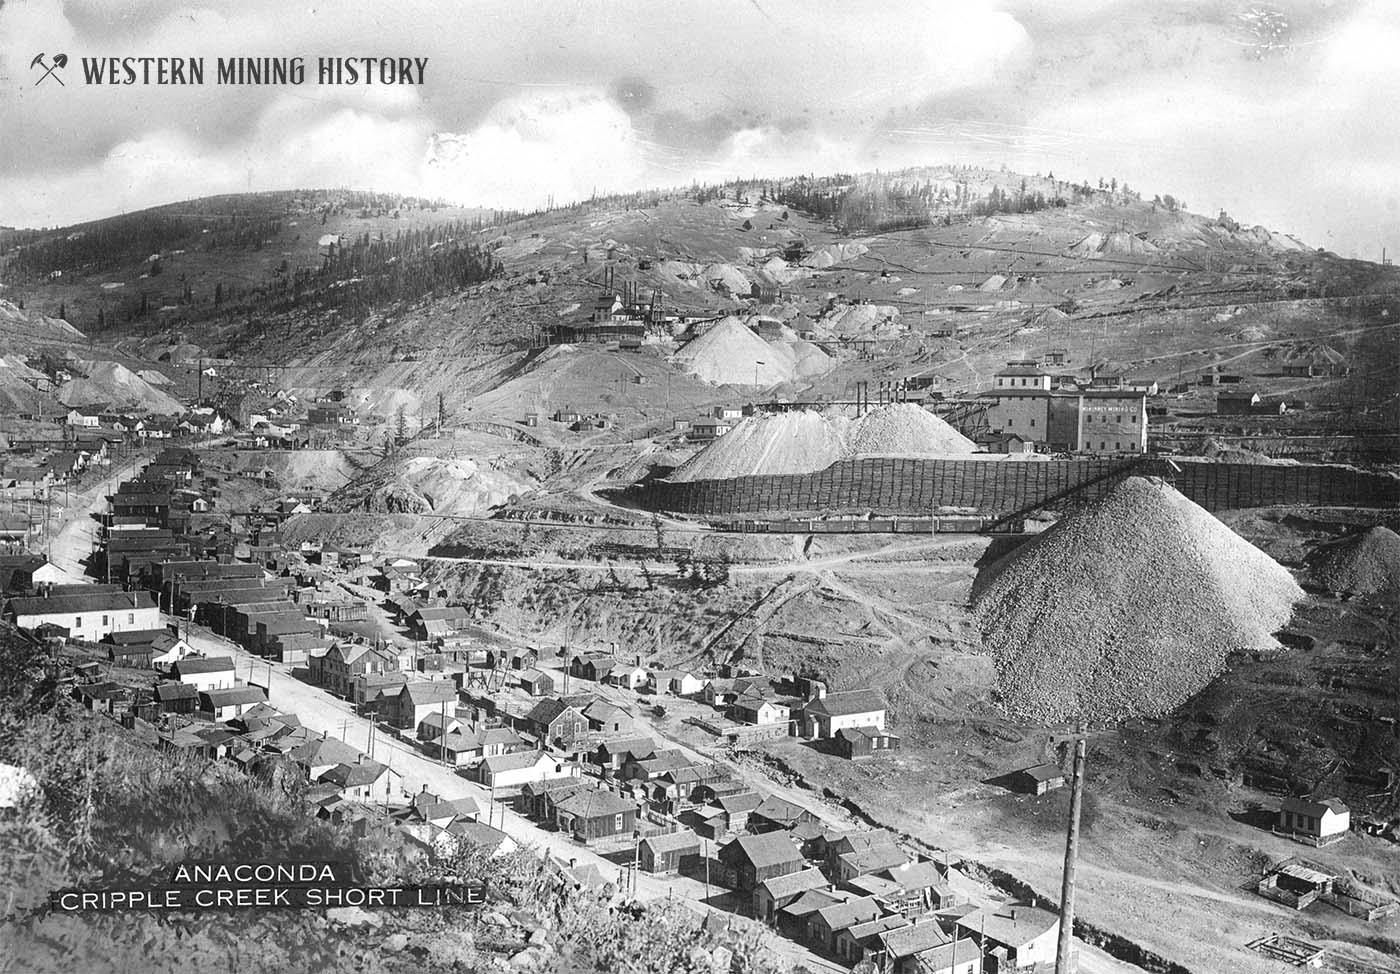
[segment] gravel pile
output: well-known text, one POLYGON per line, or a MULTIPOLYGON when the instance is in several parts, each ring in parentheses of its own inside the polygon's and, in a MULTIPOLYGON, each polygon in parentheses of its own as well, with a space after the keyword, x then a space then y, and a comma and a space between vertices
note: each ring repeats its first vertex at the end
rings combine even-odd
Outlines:
POLYGON ((1330 592, 1361 595, 1400 589, 1400 535, 1381 525, 1358 534, 1318 547, 1308 559, 1312 574, 1318 584, 1330 592))
POLYGON ((709 479, 724 479, 757 474, 808 473, 822 469, 841 458, 843 441, 826 417, 815 411, 803 410, 745 418, 728 433, 720 437, 676 470, 669 479, 684 482, 709 479))
POLYGON ((924 457, 970 454, 976 446, 942 420, 915 404, 894 404, 872 410, 860 419, 808 410, 792 411, 746 418, 675 471, 670 479, 683 482, 767 474, 792 474, 818 472, 836 461, 861 456, 924 457))
POLYGON ((987 650, 993 657, 1004 708, 1014 716, 1045 723, 1082 719, 1104 721, 1167 714, 1223 672, 1230 651, 1275 648, 1274 633, 1286 624, 1303 592, 1286 570, 1170 486, 1155 479, 1129 478, 1097 502, 1066 518, 992 565, 974 585, 973 608, 987 650))
POLYGON ((847 432, 845 450, 847 456, 871 455, 909 457, 975 453, 976 445, 940 418, 918 405, 902 403, 874 409, 860 419, 851 422, 847 432))
POLYGON ((729 316, 684 346, 674 357, 677 365, 709 383, 754 386, 756 378, 758 386, 767 387, 791 382, 794 378, 795 358, 790 348, 772 346, 757 335, 737 317, 729 316))

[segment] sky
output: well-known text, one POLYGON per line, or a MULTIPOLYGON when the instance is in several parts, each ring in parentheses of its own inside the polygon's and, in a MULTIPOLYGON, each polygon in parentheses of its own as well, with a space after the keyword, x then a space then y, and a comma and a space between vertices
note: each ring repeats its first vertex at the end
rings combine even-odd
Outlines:
POLYGON ((1311 245, 1370 259, 1400 244, 1400 4, 1392 0, 880 0, 394 0, 240 0, 0 0, 0 226, 60 226, 180 199, 248 190, 349 187, 431 196, 473 205, 525 208, 610 192, 738 177, 861 171, 947 163, 983 164, 1077 180, 1115 177, 1150 196, 1171 193, 1193 210, 1294 234, 1311 245), (204 57, 204 86, 90 86, 83 84, 82 57, 204 57), (318 86, 313 64, 318 57, 427 57, 422 86, 318 86), (227 87, 213 84, 216 57, 303 57, 312 67, 300 86, 227 87), (57 54, 67 54, 61 85, 39 77, 57 54))

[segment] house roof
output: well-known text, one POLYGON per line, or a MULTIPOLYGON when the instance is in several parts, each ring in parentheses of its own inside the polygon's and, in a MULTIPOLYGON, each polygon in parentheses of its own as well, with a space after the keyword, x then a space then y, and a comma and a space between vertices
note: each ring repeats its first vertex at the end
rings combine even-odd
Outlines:
POLYGON ((600 743, 596 750, 599 754, 614 755, 626 755, 630 756, 654 754, 656 750, 655 743, 648 737, 629 737, 600 743))
MULTIPOLYGON (((891 958, 896 959, 914 956, 934 948, 952 944, 953 938, 943 930, 937 921, 928 921, 886 931, 880 938, 891 958)), ((970 947, 963 955, 969 958, 981 956, 981 952, 971 940, 960 941, 970 947)))
POLYGON ((558 698, 545 698, 536 703, 527 715, 527 720, 531 722, 546 725, 552 723, 561 715, 571 708, 565 702, 558 698))
POLYGON ((862 689, 829 693, 825 697, 809 701, 804 706, 804 712, 808 714, 820 714, 834 717, 883 712, 886 708, 886 703, 878 691, 871 689, 862 689))
POLYGON ((881 737, 891 737, 895 736, 874 726, 862 726, 841 729, 835 734, 839 738, 850 743, 856 743, 863 740, 869 740, 881 737))
POLYGON ((165 629, 144 629, 142 630, 132 630, 109 633, 103 641, 112 644, 118 645, 151 644, 157 637, 169 635, 169 631, 165 629))
POLYGON ((494 849, 511 840, 505 832, 475 820, 466 818, 459 818, 449 825, 446 831, 451 834, 482 848, 494 849))
POLYGON ((386 765, 368 758, 354 763, 341 763, 323 773, 318 780, 339 786, 343 788, 360 787, 372 784, 385 774, 388 769, 386 765))
POLYGON ((1017 774, 1028 777, 1038 782, 1042 782, 1065 777, 1065 773, 1059 766, 1051 764, 1043 764, 1020 770, 1017 774))
MULTIPOLYGON (((794 917, 801 917, 810 915, 833 904, 846 901, 849 897, 814 888, 804 892, 780 911, 794 917)), ((800 875, 799 872, 791 875, 800 875)))
POLYGON ((345 763, 353 763, 361 756, 361 752, 336 738, 326 737, 312 740, 297 746, 289 752, 289 756, 298 763, 311 767, 315 767, 345 763))
POLYGON ((175 681, 159 683, 155 690, 155 696, 159 701, 164 702, 185 699, 197 699, 198 691, 191 685, 175 681))
POLYGON ((455 684, 449 681, 424 681, 405 684, 399 691, 400 696, 405 696, 413 706, 437 704, 448 702, 455 702, 457 698, 457 690, 455 684))
POLYGON ((589 719, 602 722, 608 722, 630 717, 626 711, 603 700, 595 700, 586 707, 583 712, 589 719))
POLYGON ((655 853, 695 850, 700 848, 701 842, 700 837, 690 830, 682 830, 677 832, 648 836, 641 840, 641 844, 645 845, 655 853))
POLYGON ((862 850, 841 854, 838 859, 858 874, 877 873, 903 864, 909 861, 908 855, 891 842, 862 850))
POLYGON ((436 729, 448 726, 455 724, 460 725, 464 722, 461 719, 451 715, 445 715, 441 713, 428 713, 419 723, 420 728, 425 726, 436 729))
POLYGON ((944 878, 936 863, 930 860, 907 862, 885 870, 881 874, 899 885, 906 890, 916 890, 944 885, 944 878))
POLYGON ((557 803, 556 808, 561 812, 587 819, 612 816, 629 811, 635 812, 637 807, 636 803, 604 790, 593 788, 580 790, 557 803))
POLYGON ((243 704, 265 702, 266 698, 262 689, 250 686, 208 690, 201 693, 202 697, 207 699, 212 707, 218 708, 243 704))
POLYGON ((882 829, 873 830, 855 830, 833 834, 829 840, 837 853, 865 850, 875 846, 893 843, 894 839, 889 831, 882 829))
MULTIPOLYGON (((849 927, 846 932, 850 937, 858 942, 877 937, 881 934, 894 929, 910 926, 910 921, 901 914, 891 914, 849 927)), ((936 927, 938 923, 933 923, 929 924, 936 927)))
POLYGON ((810 816, 810 812, 801 806, 776 796, 768 796, 754 810, 755 815, 760 816, 778 824, 794 823, 805 816, 810 816))
POLYGON ((180 660, 172 665, 172 672, 179 676, 223 672, 235 670, 234 660, 230 657, 225 656, 211 657, 195 657, 191 656, 180 660))
POLYGON ((833 931, 844 930, 861 923, 865 923, 882 915, 882 909, 873 897, 860 897, 845 902, 833 904, 815 911, 827 928, 833 931))
POLYGON ((761 835, 747 835, 738 837, 723 849, 721 855, 741 855, 757 868, 802 860, 801 854, 789 839, 781 833, 769 833, 761 835), (730 852, 736 848, 739 852, 730 852))
POLYGON ((1002 906, 994 911, 987 909, 972 912, 956 921, 958 927, 969 932, 985 932, 986 937, 1000 944, 1014 948, 1023 947, 1050 930, 1058 927, 1058 917, 1050 912, 1021 904, 1011 903, 1002 906))
POLYGON ((443 606, 441 607, 425 607, 417 609, 415 614, 422 621, 438 620, 453 621, 470 619, 470 612, 463 606, 443 606))
POLYGON ((126 592, 101 592, 92 594, 45 597, 24 597, 12 599, 9 604, 15 615, 79 614, 87 612, 114 612, 138 609, 155 608, 155 603, 151 593, 143 590, 126 592))
POLYGON ((424 819, 429 821, 442 818, 453 818, 478 815, 480 811, 480 806, 472 797, 462 797, 456 799, 446 800, 437 799, 417 806, 419 813, 424 819))
POLYGON ((1339 799, 1333 797, 1317 800, 1313 800, 1297 797, 1288 797, 1282 802, 1281 809, 1319 818, 1328 812, 1339 815, 1348 813, 1350 809, 1339 799))
POLYGON ((751 791, 736 794, 717 797, 713 803, 728 813, 751 811, 759 807, 763 802, 763 797, 756 792, 751 791))
POLYGON ((542 761, 553 762, 550 757, 539 751, 524 751, 514 753, 494 756, 485 758, 483 763, 486 768, 493 773, 512 770, 519 770, 532 767, 542 761))
POLYGON ((799 894, 810 890, 821 889, 829 884, 826 878, 817 868, 807 868, 796 872, 768 879, 761 883, 759 888, 766 890, 770 896, 776 899, 799 894))

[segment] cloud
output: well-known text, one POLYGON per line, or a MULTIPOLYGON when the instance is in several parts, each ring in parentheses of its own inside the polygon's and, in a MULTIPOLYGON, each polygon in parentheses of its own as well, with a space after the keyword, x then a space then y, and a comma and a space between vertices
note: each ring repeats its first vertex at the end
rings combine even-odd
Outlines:
POLYGON ((425 188, 433 195, 504 207, 531 207, 543 205, 551 197, 563 203, 595 194, 632 189, 645 181, 653 170, 648 160, 649 149, 638 136, 626 111, 599 88, 511 97, 497 104, 479 126, 466 134, 438 133, 433 136, 425 160, 425 188))
POLYGON ((277 0, 218 5, 199 0, 5 0, 0 15, 0 223, 55 224, 204 193, 291 186, 353 185, 513 207, 690 180, 954 162, 992 163, 1079 179, 1113 175, 1149 193, 1170 192, 1205 210, 1223 205, 1245 222, 1261 222, 1346 252, 1400 229, 1357 200, 1400 198, 1394 175, 1400 140, 1389 122, 1400 99, 1394 50, 1400 37, 1396 5, 1385 0, 1281 0, 1249 5, 1223 0, 887 0, 875 7, 864 0, 466 0, 458 17, 425 0, 354 0, 292 9, 277 0), (72 57, 102 55, 267 56, 428 56, 425 87, 107 88, 32 86, 28 64, 34 53, 63 50, 72 57))

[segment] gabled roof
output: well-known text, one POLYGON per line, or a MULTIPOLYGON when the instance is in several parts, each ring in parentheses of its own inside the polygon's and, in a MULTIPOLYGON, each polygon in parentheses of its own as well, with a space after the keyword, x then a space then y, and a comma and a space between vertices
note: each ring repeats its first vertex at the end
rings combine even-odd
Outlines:
POLYGON ((701 843, 700 837, 687 829, 676 832, 649 836, 642 839, 640 843, 651 849, 653 853, 661 853, 679 851, 699 850, 701 843))
POLYGON ((512 770, 519 770, 532 767, 543 761, 553 763, 553 759, 540 751, 525 751, 494 756, 485 758, 483 762, 484 766, 493 773, 512 770))
MULTIPOLYGON (((847 935, 858 942, 876 938, 882 934, 895 929, 910 926, 910 921, 900 913, 878 917, 872 920, 854 925, 846 929, 847 935)), ((937 922, 929 924, 936 927, 937 922)))
POLYGON ((561 715, 571 708, 559 698, 545 698, 536 703, 527 715, 527 720, 531 722, 546 725, 552 723, 561 715))
POLYGON ((624 710, 601 699, 592 701, 584 710, 584 715, 590 719, 604 723, 621 719, 629 718, 631 716, 624 710))
POLYGON ((930 860, 909 862, 884 870, 880 875, 885 876, 906 890, 917 890, 944 885, 944 878, 936 863, 930 860))
MULTIPOLYGON (((836 893, 832 893, 821 889, 813 888, 802 893, 793 901, 782 908, 781 912, 797 918, 809 915, 836 903, 842 902, 851 897, 836 893)), ((801 875, 801 873, 794 873, 793 875, 801 875)))
POLYGON ((808 714, 821 714, 834 717, 883 712, 886 708, 886 703, 878 691, 871 689, 863 689, 828 693, 825 697, 809 701, 804 706, 804 712, 808 714))
MULTIPOLYGON (((952 942, 952 937, 943 931, 939 923, 935 921, 926 921, 886 931, 880 938, 891 958, 896 959, 911 957, 929 950, 952 942)), ((980 956, 980 951, 974 946, 964 955, 970 958, 980 956)))
POLYGON ((883 731, 873 725, 840 729, 836 734, 838 738, 853 744, 863 740, 871 740, 881 737, 896 737, 888 731, 883 731))
POLYGON ((751 791, 736 794, 717 797, 713 803, 728 813, 752 811, 760 807, 764 801, 763 797, 756 792, 751 791))
POLYGON ((1317 800, 1313 800, 1297 797, 1284 798, 1280 809, 1319 818, 1328 812, 1339 815, 1348 813, 1349 809, 1345 804, 1335 797, 1317 800))
POLYGON ((169 681, 157 685, 155 692, 156 699, 163 702, 185 699, 197 699, 198 691, 191 685, 176 681, 169 681))
POLYGON ((462 797, 457 799, 447 800, 438 799, 415 806, 423 819, 429 821, 444 818, 470 817, 479 814, 481 808, 472 797, 462 797))
POLYGON ((1017 774, 1028 777, 1037 782, 1043 782, 1059 778, 1063 778, 1067 775, 1059 766, 1051 764, 1043 764, 1020 770, 1017 774))
POLYGON ((245 704, 265 702, 266 697, 262 689, 250 686, 239 687, 202 691, 201 696, 209 701, 210 705, 215 708, 245 704))
POLYGON ((873 897, 861 897, 846 902, 833 904, 816 911, 816 914, 831 931, 845 930, 860 923, 868 922, 880 916, 883 910, 873 897))
POLYGON ((356 763, 339 764, 323 773, 318 780, 346 788, 367 786, 374 783, 388 771, 387 766, 371 759, 365 759, 356 763))
POLYGON ((770 833, 762 835, 750 835, 740 836, 722 850, 721 856, 742 854, 754 867, 759 868, 802 860, 802 856, 795 846, 781 833, 770 833))
POLYGON ((1021 904, 1012 903, 1004 905, 996 910, 985 909, 972 912, 956 921, 958 927, 970 933, 979 933, 984 931, 987 938, 1008 947, 1019 948, 1024 946, 1058 925, 1058 917, 1050 912, 1021 904))
POLYGON ((779 824, 794 823, 805 816, 810 817, 810 812, 801 806, 776 796, 768 796, 754 810, 754 814, 779 824))
POLYGON ((225 656, 211 657, 200 657, 188 656, 172 664, 172 673, 178 676, 235 671, 234 658, 225 656))
POLYGON ((775 899, 796 895, 811 890, 821 889, 829 884, 826 878, 817 868, 807 868, 796 872, 768 879, 759 884, 759 888, 765 890, 775 899))
POLYGON ((317 767, 345 763, 353 763, 361 756, 361 752, 336 738, 326 737, 312 740, 297 746, 290 751, 288 756, 293 760, 308 767, 317 767))
POLYGON ((645 737, 629 737, 600 743, 596 749, 599 754, 614 756, 618 755, 639 756, 645 757, 655 753, 656 747, 652 739, 645 737))
POLYGON ((400 696, 405 696, 413 706, 438 704, 457 701, 457 691, 454 683, 443 680, 407 683, 399 691, 400 696))
POLYGON ((840 862, 855 870, 857 874, 878 873, 898 866, 909 861, 908 855, 891 842, 866 849, 843 854, 838 857, 840 862))
POLYGON ((50 597, 23 597, 10 600, 9 606, 16 615, 70 614, 81 614, 87 612, 117 612, 138 609, 154 608, 155 604, 151 592, 142 591, 93 593, 89 595, 70 595, 50 597))
POLYGON ((565 798, 556 805, 558 811, 586 819, 608 817, 629 811, 636 812, 637 804, 610 792, 595 788, 581 790, 565 798))

